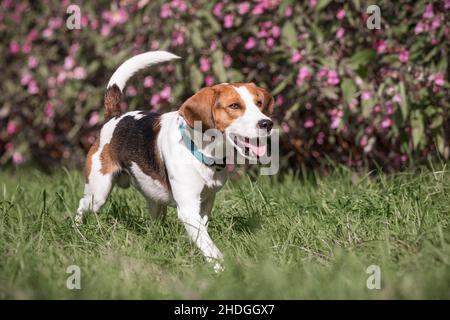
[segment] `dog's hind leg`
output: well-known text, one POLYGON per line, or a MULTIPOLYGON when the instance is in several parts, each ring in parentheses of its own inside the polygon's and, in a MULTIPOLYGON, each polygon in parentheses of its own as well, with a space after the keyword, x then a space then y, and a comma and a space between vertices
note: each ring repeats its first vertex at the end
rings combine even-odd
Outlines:
POLYGON ((148 208, 150 216, 152 220, 163 219, 167 211, 167 206, 164 205, 156 202, 152 200, 147 200, 148 208))
POLYGON ((91 148, 88 154, 86 164, 86 182, 83 196, 80 200, 75 220, 76 225, 80 225, 83 221, 84 216, 87 211, 91 210, 97 213, 106 201, 114 185, 114 175, 118 172, 119 168, 114 163, 111 158, 109 151, 109 145, 107 144, 100 150, 97 141, 91 148))

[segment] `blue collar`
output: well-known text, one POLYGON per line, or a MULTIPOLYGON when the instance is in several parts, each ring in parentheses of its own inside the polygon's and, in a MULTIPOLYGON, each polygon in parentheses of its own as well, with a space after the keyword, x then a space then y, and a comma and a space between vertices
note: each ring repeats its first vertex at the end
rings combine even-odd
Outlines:
POLYGON ((218 166, 224 167, 225 165, 225 161, 221 164, 215 164, 215 159, 211 157, 207 156, 201 152, 195 144, 187 133, 186 127, 184 121, 180 121, 179 124, 179 128, 178 126, 183 141, 186 146, 190 151, 195 158, 204 164, 210 167, 217 165, 218 166))

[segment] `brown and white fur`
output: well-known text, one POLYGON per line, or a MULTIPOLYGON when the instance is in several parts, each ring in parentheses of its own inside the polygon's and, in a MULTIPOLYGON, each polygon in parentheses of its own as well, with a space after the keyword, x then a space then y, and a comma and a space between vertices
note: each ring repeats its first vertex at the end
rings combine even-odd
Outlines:
POLYGON ((220 170, 213 166, 208 166, 196 159, 183 142, 178 127, 183 121, 192 132, 195 121, 201 121, 204 129, 215 128, 226 136, 233 134, 249 138, 264 137, 270 134, 273 122, 269 118, 273 109, 273 97, 265 90, 250 83, 220 84, 202 89, 187 100, 178 111, 161 114, 142 111, 133 111, 122 114, 119 105, 121 96, 127 80, 139 70, 154 64, 179 58, 173 54, 162 51, 141 53, 121 65, 112 76, 105 95, 105 117, 107 121, 103 126, 96 141, 89 151, 86 159, 85 186, 84 194, 80 201, 75 221, 78 226, 82 223, 85 213, 90 210, 96 212, 102 207, 115 184, 125 187, 132 183, 147 199, 150 216, 156 218, 164 214, 168 205, 176 207, 179 219, 184 225, 190 240, 196 244, 208 261, 213 262, 215 271, 222 270, 221 262, 223 256, 211 239, 207 230, 207 223, 214 203, 215 193, 225 184, 227 177, 227 170, 220 170))

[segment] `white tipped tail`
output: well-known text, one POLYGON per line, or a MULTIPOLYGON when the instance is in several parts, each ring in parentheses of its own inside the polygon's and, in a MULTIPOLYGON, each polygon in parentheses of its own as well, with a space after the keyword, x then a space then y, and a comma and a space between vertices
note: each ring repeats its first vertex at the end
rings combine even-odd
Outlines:
POLYGON ((115 84, 120 90, 122 92, 129 78, 131 78, 134 74, 140 70, 155 64, 171 60, 181 58, 173 54, 165 51, 150 51, 135 56, 127 60, 115 71, 110 80, 107 86, 108 89, 115 84))

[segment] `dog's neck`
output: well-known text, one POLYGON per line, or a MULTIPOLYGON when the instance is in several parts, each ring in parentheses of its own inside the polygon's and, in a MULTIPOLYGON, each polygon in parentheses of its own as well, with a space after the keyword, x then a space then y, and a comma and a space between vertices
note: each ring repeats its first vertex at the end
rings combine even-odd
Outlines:
POLYGON ((224 134, 216 132, 215 136, 190 127, 182 117, 178 120, 179 131, 185 144, 190 150, 196 158, 203 162, 207 163, 211 160, 217 164, 225 164, 226 150, 226 141, 224 134), (202 158, 206 158, 208 161, 202 161, 202 158), (193 142, 194 146, 189 143, 193 142), (221 138, 218 141, 217 138, 221 138))

